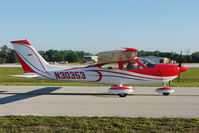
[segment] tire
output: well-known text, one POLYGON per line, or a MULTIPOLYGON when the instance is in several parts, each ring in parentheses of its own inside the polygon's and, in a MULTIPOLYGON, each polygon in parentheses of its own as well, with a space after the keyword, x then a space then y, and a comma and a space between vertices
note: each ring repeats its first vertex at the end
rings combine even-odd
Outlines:
POLYGON ((118 93, 119 97, 126 97, 127 95, 127 93, 119 93, 119 95, 118 93))
POLYGON ((171 93, 165 92, 161 94, 165 95, 163 96, 167 96, 171 93))

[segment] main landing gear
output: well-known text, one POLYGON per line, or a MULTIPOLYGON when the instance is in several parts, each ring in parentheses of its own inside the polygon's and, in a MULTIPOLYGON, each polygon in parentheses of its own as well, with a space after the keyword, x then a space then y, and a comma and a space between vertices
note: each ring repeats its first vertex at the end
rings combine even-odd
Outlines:
POLYGON ((167 85, 164 83, 162 88, 159 88, 155 90, 156 92, 161 94, 165 96, 171 95, 170 94, 175 92, 175 90, 171 88, 165 86, 167 85))
POLYGON ((109 89, 108 91, 113 94, 116 94, 120 97, 125 97, 129 94, 132 94, 133 90, 132 88, 134 88, 130 85, 114 85, 110 88, 109 89))
MULTIPOLYGON (((110 88, 109 88, 108 92, 109 90, 110 93, 118 95, 120 97, 125 97, 129 94, 132 94, 133 92, 134 91, 132 86, 130 85, 114 85, 110 88)), ((156 92, 161 94, 165 96, 167 96, 173 93, 174 93, 175 90, 171 88, 165 86, 167 85, 164 83, 162 88, 159 88, 155 90, 156 92)))
POLYGON ((125 97, 129 94, 125 93, 119 93, 118 96, 121 97, 125 97))

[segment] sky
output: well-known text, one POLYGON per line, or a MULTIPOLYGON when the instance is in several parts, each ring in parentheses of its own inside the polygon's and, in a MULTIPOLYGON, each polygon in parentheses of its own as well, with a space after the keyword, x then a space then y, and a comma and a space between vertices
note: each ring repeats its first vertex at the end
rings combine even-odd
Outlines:
POLYGON ((115 50, 125 47, 135 48, 139 50, 153 51, 158 50, 164 52, 175 52, 180 53, 181 49, 185 55, 187 54, 199 51, 199 0, 0 0, 0 46, 7 45, 12 48, 10 41, 27 39, 37 50, 47 50, 51 49, 64 50, 81 50, 95 54, 102 51, 115 50))

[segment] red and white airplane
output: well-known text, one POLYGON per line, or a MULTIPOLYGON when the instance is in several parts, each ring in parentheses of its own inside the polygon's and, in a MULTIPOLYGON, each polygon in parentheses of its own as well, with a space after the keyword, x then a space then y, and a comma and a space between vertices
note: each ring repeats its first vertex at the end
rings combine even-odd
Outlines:
POLYGON ((85 67, 67 68, 69 67, 61 66, 49 65, 44 59, 33 47, 27 40, 20 40, 16 41, 11 41, 20 62, 24 71, 24 75, 12 75, 16 77, 29 78, 33 78, 50 80, 54 80, 72 82, 81 82, 101 84, 108 84, 113 86, 109 90, 110 93, 119 95, 120 97, 124 97, 128 94, 132 93, 134 88, 130 85, 136 86, 134 85, 157 84, 163 83, 163 87, 156 89, 156 92, 165 95, 169 95, 175 91, 171 88, 166 87, 166 84, 176 78, 180 73, 188 70, 188 69, 180 65, 179 66, 175 65, 167 64, 155 64, 147 60, 141 59, 136 57, 137 53, 137 49, 131 48, 125 48, 122 50, 109 51, 105 52, 100 52, 98 56, 99 56, 99 60, 96 64, 92 64, 85 67))

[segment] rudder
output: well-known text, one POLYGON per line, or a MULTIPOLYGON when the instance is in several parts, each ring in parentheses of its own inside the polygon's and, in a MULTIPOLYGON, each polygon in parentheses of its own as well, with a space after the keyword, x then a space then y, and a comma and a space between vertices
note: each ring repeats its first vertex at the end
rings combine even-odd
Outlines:
POLYGON ((47 66, 49 65, 44 59, 33 47, 27 40, 19 40, 15 41, 11 41, 12 44, 16 52, 18 58, 21 64, 24 71, 24 73, 30 73, 28 72, 37 73, 48 73, 46 69, 47 66))

